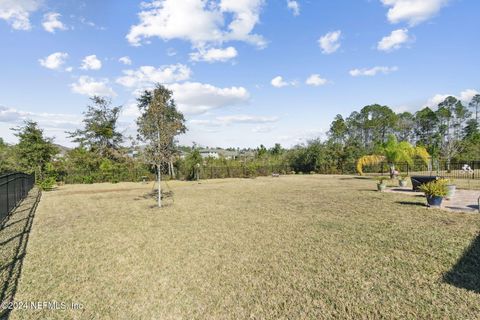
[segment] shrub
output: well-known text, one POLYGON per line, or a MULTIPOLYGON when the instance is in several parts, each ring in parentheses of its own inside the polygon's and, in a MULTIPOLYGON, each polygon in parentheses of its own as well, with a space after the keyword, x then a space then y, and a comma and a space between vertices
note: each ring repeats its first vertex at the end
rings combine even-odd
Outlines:
POLYGON ((444 197, 446 196, 448 192, 447 187, 447 180, 443 179, 439 179, 439 180, 434 181, 424 184, 423 184, 418 188, 423 192, 424 192, 426 196, 437 196, 444 197))
POLYGON ((82 181, 83 179, 83 183, 88 184, 93 184, 95 179, 94 178, 93 176, 89 175, 85 176, 83 176, 82 181))
POLYGON ((56 183, 56 181, 54 177, 48 177, 38 182, 38 186, 41 190, 46 191, 52 190, 54 186, 56 183))
POLYGON ((246 166, 245 171, 246 169, 246 176, 249 177, 256 177, 257 175, 257 166, 253 163, 248 163, 246 166))
POLYGON ((384 176, 380 176, 375 178, 377 180, 378 184, 385 184, 385 181, 390 179, 389 178, 389 177, 384 176))

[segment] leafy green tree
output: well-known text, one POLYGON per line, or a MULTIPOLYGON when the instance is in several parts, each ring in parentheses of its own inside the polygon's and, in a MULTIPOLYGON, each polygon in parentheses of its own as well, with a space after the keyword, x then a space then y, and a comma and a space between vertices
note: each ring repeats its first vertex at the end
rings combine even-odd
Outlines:
POLYGON ((16 131, 15 135, 19 138, 19 142, 15 147, 18 158, 17 160, 21 170, 30 173, 35 173, 37 179, 41 180, 45 179, 44 174, 47 164, 52 161, 54 155, 58 153, 58 148, 53 143, 53 139, 44 137, 43 130, 39 128, 37 123, 33 121, 27 120, 22 127, 19 127, 12 130, 16 131))
POLYGON ((162 164, 171 162, 173 157, 176 152, 174 137, 186 131, 185 120, 183 114, 177 110, 176 104, 173 98, 173 92, 158 83, 154 89, 149 91, 145 91, 138 100, 138 106, 141 113, 137 121, 139 139, 147 144, 145 151, 145 159, 149 164, 153 165, 157 168, 158 182, 158 206, 161 207, 161 178, 162 164))
POLYGON ((283 152, 283 148, 282 147, 279 143, 275 143, 274 147, 272 147, 269 151, 269 152, 274 158, 278 158, 283 152))
POLYGON ((363 174, 363 167, 365 166, 378 164, 384 161, 389 165, 391 178, 393 179, 396 165, 401 162, 405 162, 412 165, 415 157, 418 157, 428 164, 430 160, 430 156, 424 147, 415 147, 405 141, 399 142, 394 135, 390 135, 386 143, 381 146, 376 154, 363 156, 357 161, 357 169, 358 173, 363 174))
POLYGON ((475 116, 475 120, 480 126, 479 112, 480 114, 480 94, 476 94, 472 99, 469 104, 469 108, 471 108, 472 109, 475 116))
POLYGON ((367 145, 374 146, 376 142, 382 143, 386 141, 388 134, 392 133, 395 127, 397 120, 397 116, 389 107, 376 104, 364 107, 360 112, 360 114, 363 120, 363 124, 367 145))
POLYGON ((396 132, 397 138, 401 141, 409 141, 409 142, 413 140, 415 124, 415 116, 409 112, 403 112, 397 115, 397 121, 395 130, 396 132))
POLYGON ((84 120, 83 118, 84 128, 72 132, 68 132, 70 138, 73 138, 74 142, 79 143, 81 147, 85 147, 90 151, 95 153, 102 157, 114 158, 118 156, 117 151, 123 141, 123 136, 118 130, 117 125, 119 116, 121 111, 121 107, 111 107, 111 101, 101 97, 95 96, 91 98, 93 105, 89 105, 87 110, 84 114, 84 120))
POLYGON ((335 118, 333 122, 331 123, 329 132, 328 133, 330 139, 337 143, 343 144, 344 143, 347 136, 348 130, 347 124, 343 118, 339 113, 335 118))
POLYGON ((190 180, 197 180, 201 177, 199 177, 200 173, 200 168, 203 161, 203 160, 200 153, 198 149, 194 149, 191 153, 189 153, 185 159, 185 167, 187 174, 187 179, 190 180))
POLYGON ((16 167, 15 150, 12 146, 6 144, 2 138, 0 138, 0 174, 5 172, 14 171, 16 167))
POLYGON ((262 144, 257 148, 257 157, 259 158, 263 158, 267 155, 267 151, 268 152, 266 147, 262 144))
POLYGON ((300 172, 307 173, 317 171, 321 162, 322 158, 322 153, 324 149, 323 143, 318 139, 307 142, 307 146, 301 145, 296 146, 290 153, 288 158, 290 165, 296 172, 300 172))
POLYGON ((440 121, 439 132, 441 140, 441 155, 447 160, 447 170, 450 170, 450 166, 451 160, 461 152, 463 147, 462 139, 465 125, 466 122, 470 116, 470 114, 467 108, 463 106, 462 102, 453 96, 449 96, 442 102, 438 105, 437 116, 440 121))
POLYGON ((415 138, 417 145, 424 146, 427 150, 432 156, 437 156, 439 152, 440 148, 440 136, 438 130, 440 123, 437 114, 433 110, 428 107, 425 107, 415 113, 415 125, 414 132, 415 138))

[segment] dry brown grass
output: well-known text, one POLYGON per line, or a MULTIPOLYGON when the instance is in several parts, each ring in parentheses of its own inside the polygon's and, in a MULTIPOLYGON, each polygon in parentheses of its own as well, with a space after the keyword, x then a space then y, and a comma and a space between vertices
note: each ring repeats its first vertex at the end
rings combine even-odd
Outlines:
POLYGON ((459 279, 444 280, 444 275, 450 271, 455 275, 456 264, 470 244, 479 237, 480 215, 430 210, 415 204, 425 200, 403 195, 374 192, 375 181, 357 178, 313 175, 272 178, 212 180, 200 182, 168 182, 175 196, 166 199, 167 206, 160 210, 154 207, 155 201, 148 194, 153 186, 134 183, 83 185, 68 185, 44 194, 36 215, 15 301, 53 301, 82 303, 83 310, 15 310, 10 319, 247 319, 417 318, 472 319, 480 317, 479 277, 471 274, 474 287, 467 290, 459 279))

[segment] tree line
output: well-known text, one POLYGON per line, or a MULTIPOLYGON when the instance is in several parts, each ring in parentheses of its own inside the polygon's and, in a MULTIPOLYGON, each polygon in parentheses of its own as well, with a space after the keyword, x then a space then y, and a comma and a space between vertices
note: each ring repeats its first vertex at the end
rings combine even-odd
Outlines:
POLYGON ((397 113, 387 106, 375 104, 366 106, 345 117, 338 115, 332 120, 326 139, 315 139, 287 149, 277 143, 269 149, 262 145, 249 151, 245 150, 234 158, 202 159, 197 146, 179 146, 176 137, 187 130, 183 114, 178 111, 171 91, 158 84, 153 90, 144 91, 137 101, 140 115, 136 122, 138 129, 137 137, 125 137, 118 127, 118 119, 121 112, 121 106, 113 106, 110 100, 94 96, 83 115, 83 127, 67 134, 77 146, 60 156, 58 147, 51 138, 45 137, 42 129, 34 121, 26 121, 23 126, 14 129, 19 141, 16 145, 8 145, 0 139, 0 172, 19 171, 35 173, 38 181, 45 181, 46 185, 59 181, 71 181, 79 183, 130 181, 137 181, 144 176, 160 177, 162 173, 170 178, 185 179, 196 179, 205 168, 225 168, 230 176, 236 172, 249 176, 255 175, 259 168, 269 168, 285 173, 293 171, 306 173, 319 172, 321 168, 329 168, 329 172, 341 172, 340 168, 353 167, 359 158, 388 149, 393 140, 408 143, 415 147, 422 147, 435 159, 444 159, 448 161, 480 160, 480 95, 476 95, 466 105, 455 97, 449 96, 435 108, 426 107, 414 113, 406 112, 397 113))

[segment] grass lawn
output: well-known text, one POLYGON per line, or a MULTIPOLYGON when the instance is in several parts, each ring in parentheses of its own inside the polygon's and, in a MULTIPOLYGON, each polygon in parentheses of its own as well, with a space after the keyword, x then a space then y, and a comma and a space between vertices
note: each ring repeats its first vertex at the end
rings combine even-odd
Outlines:
POLYGON ((56 191, 44 193, 35 215, 15 301, 52 301, 82 303, 82 310, 13 310, 10 319, 271 319, 391 318, 470 319, 480 318, 480 215, 427 209, 415 204, 426 200, 405 195, 374 192, 375 181, 351 177, 310 175, 273 178, 209 180, 200 182, 168 182, 174 196, 166 199, 166 207, 160 210, 154 207, 155 200, 147 195, 153 186, 131 183, 62 186, 56 191))

